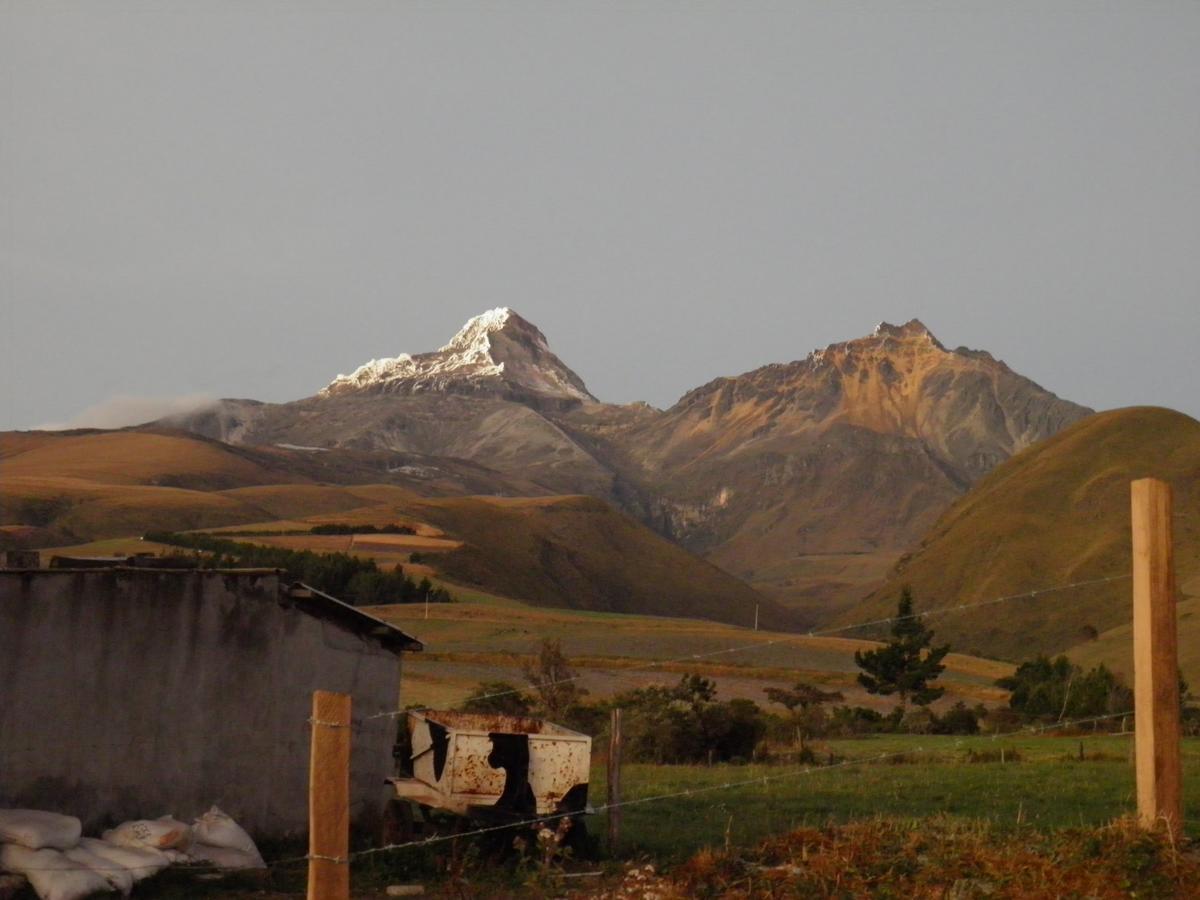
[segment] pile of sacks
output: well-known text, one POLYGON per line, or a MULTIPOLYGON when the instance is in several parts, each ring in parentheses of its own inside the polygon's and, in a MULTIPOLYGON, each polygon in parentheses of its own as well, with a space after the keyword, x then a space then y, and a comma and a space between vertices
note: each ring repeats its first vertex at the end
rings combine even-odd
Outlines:
POLYGON ((101 838, 83 837, 79 818, 36 810, 0 810, 0 870, 25 876, 41 900, 78 900, 96 893, 116 891, 128 896, 134 884, 175 863, 199 863, 222 869, 265 868, 264 861, 250 836, 230 817, 214 806, 190 826, 167 815, 158 819, 129 821, 103 833, 101 838))

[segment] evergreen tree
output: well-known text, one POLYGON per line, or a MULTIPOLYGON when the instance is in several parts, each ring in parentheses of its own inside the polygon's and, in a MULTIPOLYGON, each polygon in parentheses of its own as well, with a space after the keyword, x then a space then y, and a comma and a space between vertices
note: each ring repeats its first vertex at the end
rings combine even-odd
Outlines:
POLYGON ((894 694, 899 696, 898 714, 902 715, 908 700, 925 707, 943 695, 945 688, 931 686, 945 668, 942 661, 950 649, 948 644, 937 647, 932 646, 933 633, 913 612, 913 603, 910 589, 906 586, 903 590, 898 605, 897 616, 891 627, 892 636, 884 646, 867 652, 855 651, 855 663, 863 670, 858 677, 859 682, 869 693, 889 696, 894 694))

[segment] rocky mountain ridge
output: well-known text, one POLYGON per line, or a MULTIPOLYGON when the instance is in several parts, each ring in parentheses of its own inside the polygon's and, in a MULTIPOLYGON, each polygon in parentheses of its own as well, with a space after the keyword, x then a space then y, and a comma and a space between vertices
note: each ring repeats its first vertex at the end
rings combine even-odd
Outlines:
POLYGON ((339 375, 319 393, 322 397, 359 391, 390 392, 396 393, 449 392, 492 394, 525 401, 597 402, 579 377, 552 352, 544 335, 538 328, 507 307, 490 310, 469 320, 451 340, 438 351, 371 360, 348 375, 339 375))
POLYGON ((474 318, 440 351, 371 361, 312 397, 280 405, 228 400, 201 414, 175 418, 168 423, 233 443, 411 453, 471 462, 499 473, 496 481, 517 479, 549 494, 586 494, 609 501, 768 594, 810 613, 816 622, 852 602, 978 478, 1007 458, 1091 412, 1055 396, 983 351, 946 348, 921 321, 880 325, 869 335, 816 350, 805 358, 714 380, 687 393, 671 409, 601 403, 551 350, 542 332, 510 309, 496 309, 474 318))

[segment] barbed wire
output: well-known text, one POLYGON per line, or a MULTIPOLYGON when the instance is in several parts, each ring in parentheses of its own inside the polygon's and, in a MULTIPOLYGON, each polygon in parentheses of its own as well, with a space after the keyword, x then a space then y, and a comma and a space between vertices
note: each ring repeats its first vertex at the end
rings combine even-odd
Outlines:
MULTIPOLYGON (((597 814, 628 807, 770 783, 786 779, 805 776, 912 756, 932 751, 938 748, 919 745, 917 747, 843 761, 821 766, 810 765, 716 784, 696 786, 592 807, 590 811, 597 814)), ((318 859, 348 863, 354 859, 402 849, 417 848, 447 841, 554 822, 581 815, 576 812, 561 812, 449 834, 439 835, 350 852, 345 859, 309 854, 270 861, 264 868, 273 869, 318 859)), ((1018 731, 992 734, 991 739, 1026 737, 1134 715, 1133 709, 1123 711, 1024 728, 1018 731)), ((213 870, 227 872, 240 871, 210 864, 164 865, 156 863, 143 866, 124 866, 125 871, 161 870, 175 865, 179 871, 198 872, 213 870)), ((119 872, 118 865, 100 869, 84 866, 24 867, 23 872, 46 871, 90 871, 100 875, 109 868, 119 872)), ((960 749, 966 739, 960 737, 954 743, 960 749)))
MULTIPOLYGON (((631 672, 643 672, 666 666, 844 633, 849 631, 977 608, 1095 585, 1131 578, 1131 573, 1078 581, 990 599, 842 626, 796 634, 700 653, 687 654, 664 660, 653 660, 643 665, 607 674, 617 678, 631 678, 631 672)), ((715 785, 708 785, 595 807, 595 812, 729 789, 885 760, 925 752, 923 747, 813 768, 808 766, 797 770, 715 785)), ((451 835, 437 835, 415 841, 389 845, 351 853, 350 858, 542 823, 559 820, 578 813, 557 813, 522 821, 491 826, 451 835)), ((1065 722, 1058 722, 1039 729, 1025 730, 1008 734, 1034 734, 1131 715, 1130 711, 1065 722)), ((356 727, 381 718, 391 718, 431 707, 391 710, 372 714, 352 722, 356 727)), ((97 743, 75 746, 83 748, 138 745, 160 741, 156 738, 127 738, 107 744, 97 743)), ((95 871, 103 877, 102 872, 86 866, 74 867, 54 866, 43 869, 29 868, 25 871, 95 871)), ((475 696, 471 699, 489 699, 522 692, 518 688, 475 696)), ((268 868, 306 861, 313 857, 306 855, 272 862, 268 868)), ((586 673, 548 682, 545 687, 576 681, 593 673, 586 673)), ((187 865, 186 871, 229 870, 213 865, 187 865)), ((124 867, 128 872, 167 868, 156 863, 144 866, 124 867)), ((0 747, 0 756, 23 748, 0 747)), ((45 749, 29 747, 29 751, 45 749)))
MULTIPOLYGON (((710 785, 702 785, 593 807, 592 811, 598 814, 616 809, 756 785, 763 785, 789 778, 799 777, 925 753, 936 748, 920 746, 913 748, 844 761, 824 766, 806 766, 781 772, 710 785)), ((488 826, 453 834, 437 835, 405 842, 395 843, 350 853, 351 859, 391 851, 425 846, 446 841, 553 822, 579 815, 579 812, 560 812, 508 823, 488 826)), ((1119 712, 1048 724, 1002 735, 994 735, 993 739, 1001 737, 1030 736, 1118 718, 1133 714, 1133 709, 1119 712)), ((960 747, 965 742, 960 738, 955 744, 960 747)))

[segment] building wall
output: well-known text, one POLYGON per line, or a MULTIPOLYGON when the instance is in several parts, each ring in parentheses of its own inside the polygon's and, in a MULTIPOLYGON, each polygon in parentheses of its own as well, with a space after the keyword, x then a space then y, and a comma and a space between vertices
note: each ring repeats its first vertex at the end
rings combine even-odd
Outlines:
MULTIPOLYGON (((0 572, 0 805, 53 810, 78 816, 92 829, 117 821, 170 814, 188 820, 216 803, 259 838, 304 832, 307 824, 307 788, 312 690, 323 689, 353 694, 355 720, 397 707, 401 660, 371 641, 289 606, 274 574, 108 570, 0 572)), ((378 819, 386 793, 383 780, 391 771, 395 719, 365 720, 352 734, 352 816, 368 828, 378 819)))

